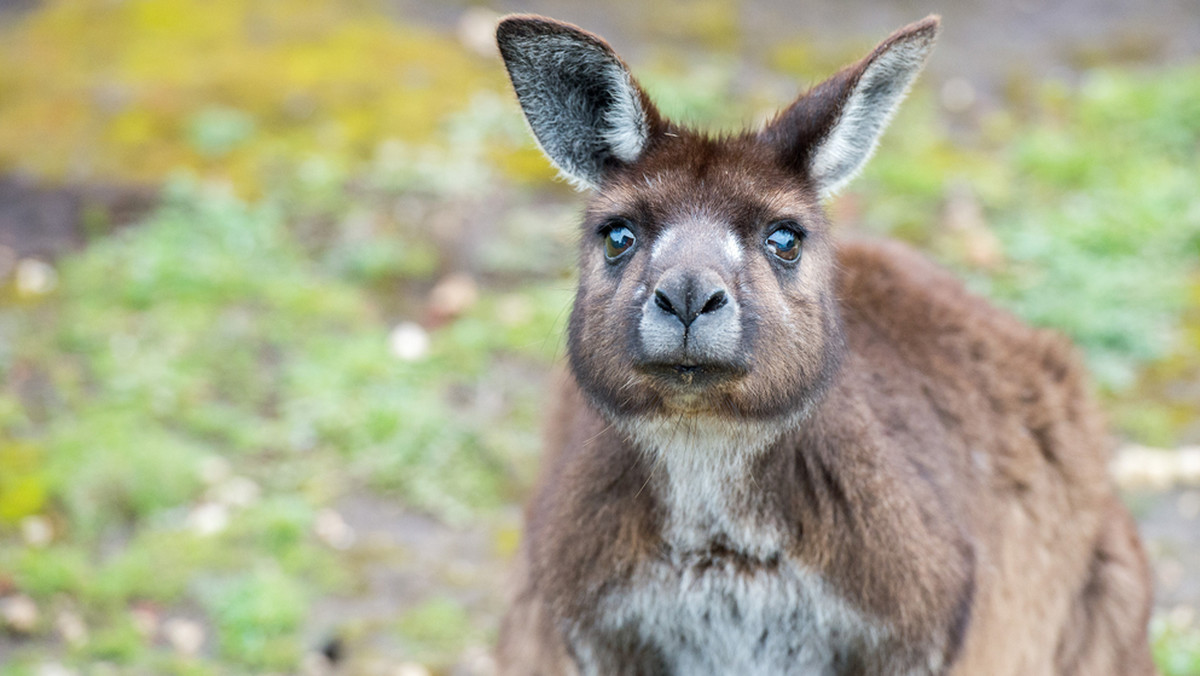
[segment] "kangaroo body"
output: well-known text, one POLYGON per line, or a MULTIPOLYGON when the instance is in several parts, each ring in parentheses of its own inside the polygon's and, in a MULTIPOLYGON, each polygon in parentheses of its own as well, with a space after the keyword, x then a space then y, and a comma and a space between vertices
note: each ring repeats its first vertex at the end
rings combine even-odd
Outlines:
POLYGON ((956 280, 905 246, 883 242, 834 243, 818 201, 856 172, 922 62, 938 26, 933 18, 900 30, 865 59, 809 92, 761 132, 716 140, 663 121, 606 44, 574 27, 535 17, 515 17, 500 24, 500 45, 533 131, 552 159, 576 182, 595 189, 584 219, 580 285, 569 332, 570 373, 563 374, 550 420, 543 477, 528 510, 516 595, 501 632, 499 656, 505 674, 1154 674, 1146 639, 1151 586, 1135 527, 1108 480, 1106 434, 1070 345, 1053 333, 1032 329, 966 292, 956 280))

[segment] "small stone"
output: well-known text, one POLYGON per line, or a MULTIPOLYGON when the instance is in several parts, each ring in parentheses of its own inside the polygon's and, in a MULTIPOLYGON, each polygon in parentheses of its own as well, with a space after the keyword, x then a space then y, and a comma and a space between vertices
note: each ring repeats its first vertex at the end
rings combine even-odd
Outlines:
POLYGON ((211 486, 219 483, 223 481, 231 475, 232 469, 228 460, 223 457, 215 455, 205 456, 200 462, 199 469, 200 478, 203 482, 211 486))
POLYGON ((133 625, 138 634, 148 641, 153 641, 158 633, 159 623, 159 612, 152 606, 139 604, 132 608, 130 612, 133 625))
POLYGON ((41 548, 49 544, 53 539, 53 528, 49 519, 41 515, 32 515, 21 520, 20 527, 23 539, 30 547, 41 548))
POLYGON ((413 662, 405 662, 397 665, 390 676, 432 676, 428 668, 421 664, 413 662))
POLYGON ((249 478, 241 476, 234 476, 214 487, 209 493, 213 500, 230 507, 246 507, 257 501, 261 493, 259 485, 249 478))
POLYGON ((1122 487, 1128 489, 1145 489, 1164 490, 1171 487, 1176 477, 1176 462, 1173 451, 1168 451, 1132 445, 1120 449, 1111 466, 1111 472, 1116 482, 1122 487))
POLYGON ((326 508, 319 511, 314 521, 314 531, 321 540, 331 547, 338 550, 345 550, 354 544, 356 535, 354 529, 348 525, 339 513, 331 509, 326 508))
POLYGON ((192 510, 187 519, 188 526, 198 534, 208 536, 222 532, 229 525, 229 510, 224 504, 209 502, 203 503, 192 510))
POLYGON ((533 319, 534 311, 532 303, 524 296, 517 294, 508 294, 497 301, 496 312, 497 320, 507 326, 520 326, 528 323, 533 319))
POLYGON ((37 676, 78 676, 78 672, 59 663, 53 662, 47 662, 40 664, 36 672, 37 676))
POLYGON ((36 630, 40 621, 40 614, 36 603, 27 595, 19 595, 0 598, 0 620, 5 628, 15 633, 22 634, 31 634, 36 630))
POLYGON ((1176 478, 1175 468, 1171 458, 1163 453, 1150 453, 1142 457, 1143 466, 1142 471, 1148 486, 1156 489, 1165 490, 1172 486, 1176 478))
POLYGON ((83 619, 78 613, 72 610, 62 610, 56 615, 55 626, 63 640, 68 644, 75 647, 83 646, 88 641, 88 631, 83 619))
POLYGON ((1200 447, 1186 447, 1176 450, 1176 469, 1177 479, 1181 484, 1200 487, 1200 447))
POLYGON ((18 261, 16 268, 16 289, 19 295, 29 297, 44 295, 54 290, 57 285, 57 274, 53 267, 47 263, 36 259, 29 258, 18 261))
POLYGON ((478 288, 473 278, 466 274, 460 273, 455 273, 446 276, 437 283, 430 293, 428 305, 429 311, 435 321, 445 321, 461 315, 478 301, 478 288))
POLYGON ((190 657, 198 654, 203 646, 205 639, 205 631, 200 623, 184 618, 170 618, 162 625, 163 633, 171 647, 181 655, 190 657))
POLYGON ((974 86, 970 81, 962 77, 953 77, 946 80, 941 89, 940 95, 942 106, 950 113, 963 113, 969 110, 975 103, 977 98, 974 86))
POLYGON ((431 342, 428 333, 420 325, 410 322, 404 322, 394 328, 389 337, 389 342, 392 353, 398 358, 405 361, 416 361, 422 359, 428 354, 431 342))

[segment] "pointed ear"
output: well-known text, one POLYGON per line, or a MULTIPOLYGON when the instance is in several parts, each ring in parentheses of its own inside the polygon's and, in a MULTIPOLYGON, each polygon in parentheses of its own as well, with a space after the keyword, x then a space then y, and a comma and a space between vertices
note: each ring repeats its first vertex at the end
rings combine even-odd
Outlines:
POLYGON ((597 188, 612 163, 632 163, 642 154, 659 122, 658 115, 623 63, 604 40, 571 25, 538 16, 518 15, 502 19, 497 30, 497 41, 516 94, 535 137, 546 155, 576 187, 597 188))
POLYGON ((836 193, 858 173, 873 153, 879 138, 923 66, 938 33, 940 18, 933 15, 898 30, 876 47, 870 55, 810 90, 784 111, 760 133, 760 137, 778 149, 786 164, 810 177, 822 198, 836 193))

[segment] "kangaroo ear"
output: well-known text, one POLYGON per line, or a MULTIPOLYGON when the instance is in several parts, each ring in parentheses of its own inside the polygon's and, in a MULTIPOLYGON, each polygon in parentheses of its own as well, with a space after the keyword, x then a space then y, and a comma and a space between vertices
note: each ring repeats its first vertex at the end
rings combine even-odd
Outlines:
POLYGON ((858 173, 873 153, 879 138, 926 61, 939 30, 940 18, 933 15, 900 29, 877 46, 867 57, 813 88, 784 111, 760 133, 760 137, 780 150, 786 165, 809 175, 822 198, 836 193, 858 173))
POLYGON ((611 163, 632 163, 642 154, 659 119, 657 113, 624 65, 605 41, 574 26, 537 16, 517 15, 503 19, 497 28, 497 41, 515 92, 534 135, 546 155, 572 183, 581 188, 597 188, 611 163))

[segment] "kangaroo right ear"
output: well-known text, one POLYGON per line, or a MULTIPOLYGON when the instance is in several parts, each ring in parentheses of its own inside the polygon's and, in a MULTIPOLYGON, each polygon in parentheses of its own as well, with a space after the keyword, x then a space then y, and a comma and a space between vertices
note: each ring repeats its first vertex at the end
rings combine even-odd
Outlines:
POLYGON ((600 38, 574 26, 537 16, 517 15, 505 18, 498 25, 497 42, 518 99, 534 135, 545 154, 577 188, 597 188, 611 163, 632 163, 642 154, 659 120, 657 112, 610 46, 600 38))
POLYGON ((872 53, 804 94, 761 132, 760 136, 782 151, 786 163, 808 174, 823 198, 835 193, 855 176, 873 153, 880 136, 924 64, 938 33, 941 18, 932 15, 898 30, 878 45, 872 53))

